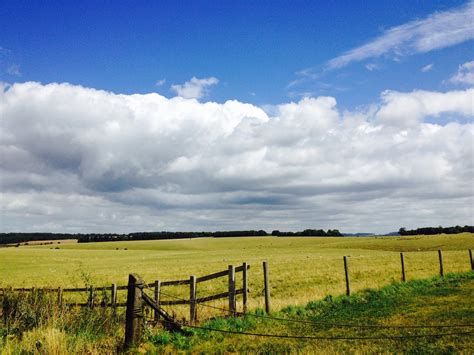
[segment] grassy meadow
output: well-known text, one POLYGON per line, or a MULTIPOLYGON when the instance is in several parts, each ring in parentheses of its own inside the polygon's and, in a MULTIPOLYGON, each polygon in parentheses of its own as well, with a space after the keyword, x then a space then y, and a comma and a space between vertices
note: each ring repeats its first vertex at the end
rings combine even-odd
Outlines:
MULTIPOLYGON (((373 324, 474 324, 472 301, 474 294, 474 275, 470 270, 468 249, 474 249, 474 235, 466 233, 456 235, 393 237, 313 237, 266 237, 90 243, 79 244, 72 241, 43 245, 34 244, 0 249, 0 287, 81 287, 92 284, 97 287, 114 283, 125 285, 130 272, 137 273, 147 281, 185 279, 192 275, 200 276, 226 269, 229 264, 239 265, 244 261, 252 265, 249 272, 250 294, 249 307, 253 314, 263 314, 263 283, 262 260, 269 261, 273 316, 330 323, 373 324), (352 297, 345 296, 343 255, 349 256, 352 297), (401 283, 400 251, 404 252, 408 283, 401 283), (438 248, 443 250, 445 277, 439 278, 438 248)), ((65 308, 57 304, 54 294, 35 293, 6 294, 12 310, 10 323, 0 328, 0 354, 35 353, 115 353, 123 350, 124 320, 123 307, 115 316, 110 308, 65 308)), ((191 329, 190 336, 169 333, 160 328, 149 327, 140 347, 132 351, 141 353, 208 352, 261 352, 265 353, 352 352, 356 349, 360 352, 471 352, 474 348, 472 336, 457 336, 401 340, 311 341, 249 337, 191 329)), ((331 336, 375 336, 419 334, 409 330, 338 329, 295 323, 285 323, 248 316, 244 318, 226 318, 221 311, 200 305, 197 310, 201 326, 217 329, 272 334, 331 336)), ((198 297, 226 291, 227 281, 226 277, 198 284, 198 297)), ((163 287, 163 293, 189 298, 188 286, 163 287)), ((188 306, 167 308, 180 318, 188 315, 188 306)), ((226 308, 223 300, 208 304, 226 308)), ((120 292, 120 302, 125 300, 125 291, 120 292)), ((425 329, 421 334, 434 331, 425 329)), ((239 272, 237 282, 242 282, 239 272)), ((66 293, 65 298, 74 296, 66 293)))
MULTIPOLYGON (((91 243, 74 243, 70 241, 51 245, 32 245, 0 249, 0 286, 26 287, 43 286, 82 287, 86 285, 103 286, 115 283, 122 285, 126 284, 129 272, 137 273, 150 283, 157 279, 163 280, 186 279, 191 275, 200 276, 226 269, 229 264, 239 265, 244 261, 251 265, 249 273, 250 298, 249 305, 251 309, 263 306, 263 283, 262 260, 269 262, 272 306, 277 309, 289 305, 304 305, 309 301, 322 298, 329 294, 336 295, 344 293, 345 289, 343 263, 343 255, 349 256, 351 287, 353 291, 379 287, 401 279, 399 251, 405 252, 407 280, 425 278, 439 274, 437 250, 442 248, 445 272, 461 272, 470 270, 468 249, 474 249, 474 234, 465 233, 455 235, 416 236, 394 237, 262 237, 220 238, 91 243)), ((226 291, 227 279, 221 279, 198 284, 198 297, 226 291)), ((162 291, 183 297, 189 295, 187 286, 166 287, 162 291)), ((241 273, 236 277, 239 286, 241 273)), ((125 292, 121 292, 121 298, 125 298, 125 292)))
POLYGON ((371 337, 376 339, 329 340, 325 339, 310 340, 306 339, 273 338, 235 334, 224 334, 214 331, 199 329, 191 329, 191 336, 185 337, 160 330, 151 330, 149 335, 138 350, 142 352, 161 353, 191 352, 196 353, 263 353, 267 354, 282 353, 289 354, 382 353, 437 354, 462 353, 471 354, 474 350, 474 335, 472 327, 453 327, 462 324, 474 324, 474 309, 472 303, 474 292, 474 273, 449 274, 442 278, 438 276, 433 278, 392 284, 375 290, 371 289, 358 292, 348 297, 344 295, 310 302, 304 306, 287 306, 272 316, 297 321, 287 322, 255 316, 251 314, 243 318, 217 318, 204 323, 202 327, 219 330, 263 334, 281 334, 296 336, 364 338, 371 337), (449 328, 402 328, 413 325, 449 325, 449 328), (419 337, 409 338, 413 336, 451 332, 450 336, 419 337), (341 325, 357 325, 354 327, 338 327, 341 325), (383 328, 383 326, 396 326, 401 328, 383 328), (370 325, 370 328, 356 327, 361 325, 370 325), (387 336, 395 339, 379 339, 387 336), (464 332, 471 332, 463 335, 455 334, 464 332))

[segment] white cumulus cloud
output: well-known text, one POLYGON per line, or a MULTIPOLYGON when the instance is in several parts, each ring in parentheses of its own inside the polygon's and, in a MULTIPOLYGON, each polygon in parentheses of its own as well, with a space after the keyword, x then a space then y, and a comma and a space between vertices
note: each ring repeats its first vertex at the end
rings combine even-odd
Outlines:
POLYGON ((450 78, 450 82, 457 84, 470 85, 474 85, 474 61, 469 61, 459 66, 458 70, 456 74, 450 78))
POLYGON ((468 117, 474 116, 474 89, 459 91, 454 91, 443 93, 418 90, 409 93, 405 93, 393 91, 385 91, 382 95, 382 100, 384 104, 376 115, 378 121, 385 125, 405 126, 408 125, 419 125, 420 121, 429 116, 438 116, 444 113, 454 113, 468 117))
POLYGON ((176 84, 171 86, 171 90, 173 90, 179 96, 188 99, 198 99, 204 96, 208 93, 208 88, 219 83, 218 79, 214 77, 211 77, 199 79, 193 76, 190 80, 181 85, 176 84))
POLYGON ((300 101, 276 105, 269 114, 254 105, 231 100, 224 103, 200 102, 179 97, 168 99, 156 93, 124 95, 68 84, 43 84, 29 82, 3 86, 0 92, 0 210, 2 231, 30 230, 127 232, 141 230, 207 230, 253 228, 275 229, 336 228, 346 231, 388 232, 399 228, 432 225, 473 224, 474 132, 472 102, 473 89, 445 92, 416 91, 407 93, 387 91, 366 111, 341 112, 334 97, 305 98, 300 101), (449 122, 446 115, 464 115, 467 119, 466 123, 449 122))

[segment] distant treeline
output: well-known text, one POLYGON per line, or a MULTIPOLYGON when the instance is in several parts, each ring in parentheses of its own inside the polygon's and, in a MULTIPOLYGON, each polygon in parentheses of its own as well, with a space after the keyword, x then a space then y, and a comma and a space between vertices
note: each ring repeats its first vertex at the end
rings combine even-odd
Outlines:
POLYGON ((298 232, 281 232, 277 230, 272 231, 271 235, 276 236, 335 236, 342 237, 343 235, 337 229, 331 230, 330 228, 326 233, 325 231, 321 229, 317 230, 313 229, 306 229, 306 230, 298 232))
POLYGON ((252 230, 246 231, 228 231, 206 232, 170 232, 166 231, 156 232, 142 232, 132 233, 125 235, 84 235, 78 238, 78 242, 82 243, 87 242, 123 241, 138 240, 155 240, 178 239, 203 238, 204 237, 223 237, 246 236, 267 236, 266 232, 262 230, 258 231, 252 230))
MULTIPOLYGON (((141 232, 126 234, 112 234, 114 233, 102 234, 97 233, 85 234, 55 233, 0 233, 0 244, 13 244, 24 243, 30 241, 50 241, 70 239, 77 239, 79 243, 92 242, 121 241, 142 240, 181 239, 211 237, 215 238, 255 236, 280 236, 284 237, 301 236, 314 237, 333 236, 342 237, 343 235, 337 229, 325 231, 321 229, 306 229, 306 230, 295 232, 283 232, 275 230, 269 234, 263 230, 218 231, 214 232, 169 232, 165 231, 157 232, 141 232)), ((423 234, 427 235, 442 234, 454 234, 466 232, 474 233, 474 226, 467 226, 443 227, 427 227, 410 230, 401 227, 398 234, 403 235, 414 235, 423 234)))
MULTIPOLYGON (((181 239, 210 237, 215 238, 237 237, 270 236, 265 230, 241 230, 239 231, 227 231, 205 232, 169 232, 165 231, 157 232, 149 232, 131 233, 127 235, 84 235, 78 238, 78 242, 101 242, 108 241, 143 240, 181 239)), ((301 232, 288 232, 272 231, 271 236, 343 236, 338 230, 328 230, 328 232, 321 230, 308 229, 301 232)))
POLYGON ((474 226, 467 226, 467 225, 463 227, 459 226, 449 227, 425 227, 412 230, 407 230, 404 228, 400 228, 399 233, 401 235, 420 235, 449 234, 455 234, 467 232, 474 233, 474 226))
POLYGON ((110 236, 114 236, 114 234, 80 234, 58 233, 14 233, 0 233, 0 245, 5 244, 14 244, 27 242, 32 241, 51 241, 71 239, 78 239, 84 237, 89 237, 94 238, 99 236, 103 237, 110 236))
POLYGON ((144 240, 179 239, 200 238, 207 237, 220 238, 244 236, 242 237, 262 236, 343 236, 338 230, 329 230, 326 232, 323 230, 308 229, 298 232, 281 232, 276 230, 269 234, 263 230, 218 231, 214 232, 169 232, 165 231, 157 232, 141 232, 126 234, 112 234, 114 233, 102 234, 97 233, 85 234, 53 233, 0 233, 0 244, 14 244, 23 243, 31 241, 50 241, 70 239, 77 239, 79 243, 94 242, 121 241, 144 240))

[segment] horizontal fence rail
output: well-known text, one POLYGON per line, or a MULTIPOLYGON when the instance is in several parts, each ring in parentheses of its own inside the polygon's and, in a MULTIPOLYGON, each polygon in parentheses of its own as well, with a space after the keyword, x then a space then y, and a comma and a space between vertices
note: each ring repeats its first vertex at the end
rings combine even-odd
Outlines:
MULTIPOLYGON (((57 293, 62 296, 65 293, 89 293, 87 302, 62 302, 63 305, 73 307, 110 307, 114 308, 127 307, 127 302, 117 302, 117 291, 121 291, 128 290, 128 285, 119 285, 114 284, 110 286, 93 287, 95 286, 72 288, 56 288, 50 287, 38 288, 34 287, 4 288, 0 288, 0 296, 10 292, 34 292, 57 293), (110 292, 111 296, 104 295, 103 300, 96 299, 101 292, 110 292)), ((226 292, 188 300, 183 299, 175 300, 159 300, 160 292, 158 292, 155 298, 156 303, 163 306, 182 305, 189 305, 227 298, 242 294, 246 295, 248 291, 246 287, 247 281, 245 281, 245 288, 238 289, 233 292, 228 291, 226 292)), ((191 285, 191 279, 184 280, 154 281, 156 282, 143 285, 148 288, 154 288, 159 283, 160 287, 186 285, 191 285)), ((225 270, 215 273, 195 278, 196 283, 207 281, 228 276, 230 270, 225 270)), ((244 264, 234 268, 235 272, 243 272, 244 268, 249 271, 250 265, 244 264)), ((246 309, 246 297, 244 304, 246 309)))
MULTIPOLYGON (((9 292, 13 291, 18 292, 30 292, 34 291, 49 292, 58 292, 58 287, 43 287, 39 288, 33 287, 27 288, 23 287, 15 288, 10 288, 0 288, 0 292, 9 292)), ((202 282, 226 276, 228 275, 228 270, 222 271, 196 278, 196 282, 202 282)), ((161 281, 161 286, 168 286, 187 285, 191 284, 189 279, 184 280, 179 280, 161 281)), ((91 287, 80 287, 78 288, 62 288, 62 293, 77 292, 89 292, 91 287)), ((114 286, 102 286, 100 287, 94 287, 94 291, 110 291, 114 286)), ((121 285, 116 287, 117 290, 127 290, 128 286, 126 285, 121 285)), ((244 268, 242 265, 235 268, 235 272, 242 272, 244 268)), ((146 285, 148 287, 154 287, 155 283, 151 283, 146 285)), ((247 270, 251 268, 247 265, 247 270)))
MULTIPOLYGON (((228 298, 229 296, 229 292, 224 292, 217 294, 213 295, 199 298, 197 298, 193 301, 184 299, 175 300, 171 301, 160 301, 160 305, 185 305, 190 304, 193 302, 197 303, 201 303, 219 299, 228 298)), ((239 289, 235 291, 234 295, 242 294, 244 293, 244 289, 239 289)))

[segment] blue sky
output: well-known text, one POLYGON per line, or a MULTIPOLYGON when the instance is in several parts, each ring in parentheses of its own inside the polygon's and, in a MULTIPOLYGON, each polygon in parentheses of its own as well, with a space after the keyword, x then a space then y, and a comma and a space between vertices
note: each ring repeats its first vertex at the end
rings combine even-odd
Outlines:
POLYGON ((90 232, 175 231, 258 229, 301 230, 307 228, 339 229, 345 232, 391 232, 403 227, 474 225, 474 1, 60 1, 0 1, 0 231, 90 232))
POLYGON ((471 59, 473 48, 469 41, 445 48, 399 57, 396 62, 392 56, 369 59, 324 73, 316 80, 310 80, 288 87, 298 77, 296 73, 308 68, 321 72, 328 61, 383 34, 387 29, 464 5, 465 1, 388 1, 367 2, 347 1, 191 1, 79 1, 2 1, 0 8, 0 22, 3 29, 0 44, 3 49, 1 80, 8 82, 18 81, 65 82, 121 93, 144 93, 156 91, 168 97, 176 95, 169 87, 173 84, 181 84, 194 76, 198 78, 215 77, 219 80, 205 99, 222 102, 231 98, 260 105, 273 104, 297 100, 304 95, 336 95, 341 109, 370 104, 383 90, 450 89, 442 81, 455 72, 458 65, 471 59), (429 74, 421 72, 420 68, 433 63, 433 68, 429 74), (17 75, 7 73, 10 66, 18 68, 17 75), (365 66, 372 65, 372 72, 365 66), (163 85, 155 86, 161 80, 163 85))

